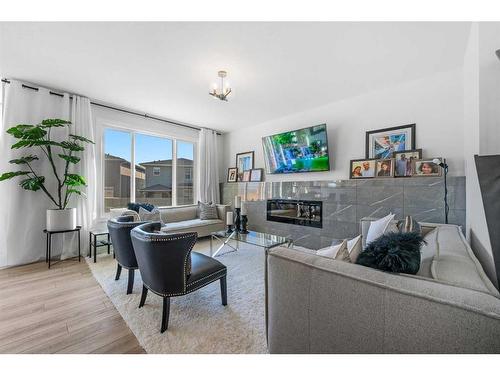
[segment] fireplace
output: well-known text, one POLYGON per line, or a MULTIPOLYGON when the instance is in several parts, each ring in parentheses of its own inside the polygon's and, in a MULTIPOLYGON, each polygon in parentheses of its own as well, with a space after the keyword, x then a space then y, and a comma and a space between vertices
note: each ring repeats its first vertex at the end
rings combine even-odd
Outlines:
POLYGON ((322 202, 320 201, 294 200, 284 199, 272 199, 267 201, 267 220, 272 221, 312 227, 322 228, 322 202))

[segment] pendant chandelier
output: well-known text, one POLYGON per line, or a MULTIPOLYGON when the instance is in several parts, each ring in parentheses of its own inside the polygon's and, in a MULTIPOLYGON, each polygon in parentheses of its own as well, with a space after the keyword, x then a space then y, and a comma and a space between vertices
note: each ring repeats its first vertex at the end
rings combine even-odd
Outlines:
POLYGON ((230 94, 232 90, 231 90, 226 81, 226 87, 224 84, 224 79, 227 75, 227 71, 219 71, 218 73, 218 77, 220 77, 220 87, 217 86, 217 83, 214 87, 211 92, 209 92, 210 95, 223 101, 228 101, 227 98, 229 94, 230 94))

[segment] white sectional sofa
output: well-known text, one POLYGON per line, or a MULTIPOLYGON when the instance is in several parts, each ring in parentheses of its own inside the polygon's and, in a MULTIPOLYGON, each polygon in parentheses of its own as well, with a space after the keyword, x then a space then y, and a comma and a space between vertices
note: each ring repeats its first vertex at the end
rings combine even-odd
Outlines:
MULTIPOLYGON (((421 223, 427 243, 422 250, 421 269, 417 275, 395 274, 319 256, 313 252, 281 247, 270 250, 268 258, 268 344, 270 353, 500 353, 500 294, 485 274, 481 265, 473 253, 458 226, 421 223)), ((369 219, 361 221, 362 232, 365 238, 370 223, 369 219)))
POLYGON ((167 224, 161 228, 161 231, 167 233, 176 233, 197 232, 199 237, 204 237, 215 231, 225 230, 225 223, 226 213, 230 206, 226 205, 217 205, 217 210, 218 218, 210 220, 201 220, 199 217, 198 208, 197 204, 192 206, 174 207, 164 208, 160 208, 160 210, 162 221, 167 224))

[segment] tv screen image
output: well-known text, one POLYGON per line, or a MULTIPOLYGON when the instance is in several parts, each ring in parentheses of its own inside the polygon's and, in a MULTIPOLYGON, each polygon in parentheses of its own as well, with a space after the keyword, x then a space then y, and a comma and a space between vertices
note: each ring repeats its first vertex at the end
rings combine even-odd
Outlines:
POLYGON ((326 124, 301 129, 269 136, 263 138, 264 155, 266 166, 266 172, 271 174, 328 171, 329 167, 328 142, 326 128, 326 124))

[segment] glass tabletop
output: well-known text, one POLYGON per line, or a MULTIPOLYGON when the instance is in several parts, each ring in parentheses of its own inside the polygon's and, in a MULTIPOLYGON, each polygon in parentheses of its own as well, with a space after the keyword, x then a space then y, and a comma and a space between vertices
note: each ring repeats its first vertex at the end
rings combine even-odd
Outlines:
POLYGON ((267 248, 275 247, 276 246, 286 244, 290 242, 288 238, 271 234, 264 233, 252 231, 246 234, 236 232, 219 231, 211 233, 211 235, 214 236, 227 239, 230 238, 234 240, 267 248))

